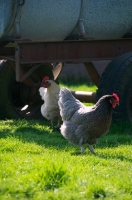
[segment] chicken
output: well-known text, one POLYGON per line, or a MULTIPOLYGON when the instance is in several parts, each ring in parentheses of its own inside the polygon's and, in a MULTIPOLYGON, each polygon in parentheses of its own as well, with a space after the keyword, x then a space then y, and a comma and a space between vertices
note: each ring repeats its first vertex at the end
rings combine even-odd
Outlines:
POLYGON ((49 77, 47 76, 45 77, 44 77, 42 81, 42 86, 44 87, 40 87, 39 90, 40 95, 42 99, 43 101, 44 99, 44 103, 41 107, 41 112, 42 116, 51 121, 51 125, 53 129, 54 126, 54 121, 58 120, 56 121, 58 122, 57 126, 60 127, 60 119, 61 119, 58 103, 60 89, 59 85, 54 82, 53 80, 49 80, 49 77))
POLYGON ((92 153, 96 154, 94 150, 93 145, 96 144, 99 138, 107 133, 109 129, 112 119, 112 110, 117 106, 115 105, 119 103, 119 97, 114 93, 111 95, 105 95, 99 99, 97 103, 93 106, 88 107, 75 98, 67 88, 62 88, 60 91, 58 105, 59 103, 60 113, 63 123, 60 128, 61 133, 65 139, 66 139, 71 143, 78 145, 81 149, 81 153, 85 152, 84 151, 83 145, 88 144, 89 149, 92 153))

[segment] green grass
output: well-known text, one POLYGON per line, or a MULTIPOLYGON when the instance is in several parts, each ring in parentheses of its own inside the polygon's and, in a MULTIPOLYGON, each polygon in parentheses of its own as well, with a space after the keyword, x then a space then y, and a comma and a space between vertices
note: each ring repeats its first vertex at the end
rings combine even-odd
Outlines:
POLYGON ((86 91, 91 92, 96 91, 97 87, 91 83, 89 82, 82 82, 80 85, 80 82, 70 82, 64 83, 66 82, 60 82, 60 87, 67 87, 71 90, 80 91, 86 91))
POLYGON ((105 136, 99 139, 98 144, 95 146, 96 156, 91 153, 85 145, 86 150, 84 154, 80 154, 80 149, 76 146, 68 143, 57 130, 53 131, 50 127, 50 123, 46 121, 38 121, 34 120, 30 121, 24 120, 7 120, 5 121, 0 121, 0 200, 24 200, 28 199, 33 200, 40 200, 44 199, 53 200, 60 200, 64 199, 69 200, 86 200, 99 199, 112 200, 110 199, 128 200, 132 199, 132 134, 132 125, 124 123, 117 124, 113 124, 110 129, 109 133, 105 136))
POLYGON ((109 133, 105 136, 101 138, 95 148, 97 156, 92 155, 86 147, 86 152, 80 155, 78 147, 70 144, 63 138, 59 132, 51 130, 48 122, 38 121, 15 120, 11 121, 0 121, 0 199, 58 199, 124 199, 124 200, 132 198, 132 177, 131 179, 132 171, 132 156, 131 137, 126 130, 131 132, 132 128, 129 124, 125 128, 121 128, 121 126, 113 125, 109 133))

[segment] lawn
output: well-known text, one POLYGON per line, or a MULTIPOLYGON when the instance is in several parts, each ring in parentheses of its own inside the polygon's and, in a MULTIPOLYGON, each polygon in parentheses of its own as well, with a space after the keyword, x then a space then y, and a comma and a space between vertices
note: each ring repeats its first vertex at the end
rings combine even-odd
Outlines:
MULTIPOLYGON (((132 128, 130 124, 123 123, 117 124, 113 124, 110 129, 109 133, 105 136, 99 139, 98 144, 95 146, 96 156, 91 153, 85 145, 86 150, 84 154, 80 154, 80 149, 76 146, 68 143, 57 130, 52 130, 50 127, 50 123, 44 120, 38 121, 34 120, 30 121, 24 120, 7 120, 5 121, 0 121, 0 199, 5 200, 5 199, 12 200, 26 200, 24 199, 39 200, 45 199, 52 200, 84 200, 99 199, 112 200, 110 199, 128 200, 132 199, 132 144, 131 138, 132 128)), ((85 90, 82 86, 81 88, 75 90, 85 90)))
POLYGON ((69 89, 75 91, 73 90, 78 91, 90 91, 88 92, 96 91, 97 87, 91 83, 89 82, 87 83, 86 81, 80 81, 79 83, 77 82, 74 81, 74 82, 71 81, 66 83, 65 82, 61 83, 63 82, 60 82, 60 87, 68 87, 69 89), (81 82, 81 85, 80 83, 81 82))

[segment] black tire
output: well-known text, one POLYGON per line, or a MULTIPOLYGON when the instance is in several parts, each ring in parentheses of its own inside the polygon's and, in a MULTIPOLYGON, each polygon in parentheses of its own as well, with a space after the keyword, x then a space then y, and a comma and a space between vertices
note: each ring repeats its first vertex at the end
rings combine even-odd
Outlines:
MULTIPOLYGON (((43 103, 41 99, 38 91, 39 87, 37 85, 36 88, 36 94, 36 99, 30 98, 32 99, 29 99, 30 95, 28 94, 32 88, 28 86, 23 83, 16 82, 15 77, 15 72, 11 65, 9 61, 0 61, 0 119, 17 119, 21 118, 30 119, 38 119, 42 117, 40 112, 40 108, 42 104, 43 103)), ((33 75, 32 79, 35 83, 36 80, 37 82, 42 80, 43 76, 46 75, 50 76, 50 73, 53 77, 52 72, 52 66, 50 67, 48 66, 47 68, 43 66, 42 66, 31 75, 32 76, 33 75)), ((31 66, 26 66, 24 67, 28 68, 31 66)))
POLYGON ((97 95, 97 100, 102 96, 106 94, 108 94, 117 93, 120 99, 120 103, 113 111, 113 119, 118 120, 123 120, 127 121, 132 122, 132 52, 129 52, 118 57, 109 64, 106 68, 102 75, 98 86, 97 95))

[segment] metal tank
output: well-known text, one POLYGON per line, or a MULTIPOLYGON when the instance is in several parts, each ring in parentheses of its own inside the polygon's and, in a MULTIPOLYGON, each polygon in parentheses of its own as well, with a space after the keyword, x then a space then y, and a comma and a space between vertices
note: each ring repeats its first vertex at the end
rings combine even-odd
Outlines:
MULTIPOLYGON (((131 10, 132 6, 132 1, 130 0, 84 0, 83 3, 82 9, 80 14, 80 18, 82 21, 84 29, 82 36, 86 37, 88 39, 100 39, 98 40, 105 39, 119 39, 121 38, 130 32, 132 28, 132 14, 131 10)), ((78 28, 77 26, 72 34, 73 35, 78 35, 78 28)))
POLYGON ((0 25, 1 23, 0 30, 0 38, 10 36, 19 38, 24 39, 38 40, 49 41, 53 41, 64 40, 73 30, 78 20, 80 11, 81 4, 81 0, 72 1, 74 0, 56 0, 58 1, 50 0, 24 0, 19 1, 13 0, 1 0, 0 3, 0 25))
POLYGON ((46 41, 61 41, 69 37, 76 38, 80 37, 90 39, 117 39, 122 37, 130 32, 132 28, 132 14, 131 10, 132 6, 132 1, 130 0, 91 0, 38 0, 1 0, 0 3, 0 39, 8 38, 16 38, 27 39, 35 41, 41 40, 46 41))

